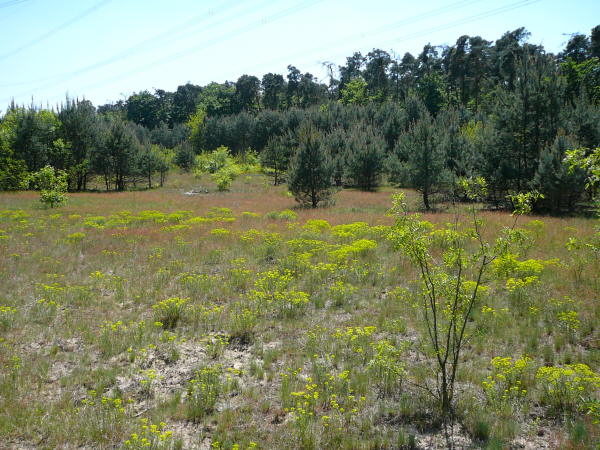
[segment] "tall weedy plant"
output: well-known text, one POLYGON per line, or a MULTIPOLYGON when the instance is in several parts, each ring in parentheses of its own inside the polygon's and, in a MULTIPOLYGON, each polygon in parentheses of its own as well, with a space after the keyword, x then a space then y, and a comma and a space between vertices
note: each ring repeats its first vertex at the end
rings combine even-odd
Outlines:
POLYGON ((515 206, 515 219, 511 227, 506 227, 494 241, 488 243, 483 234, 484 224, 478 213, 475 201, 488 193, 484 178, 462 179, 459 183, 472 203, 469 208, 469 217, 464 225, 460 221, 461 216, 457 213, 453 223, 437 229, 430 222, 422 220, 419 214, 409 214, 403 193, 396 195, 389 213, 397 219, 390 236, 395 245, 418 269, 420 288, 415 297, 415 304, 423 321, 423 335, 421 339, 421 350, 432 363, 436 379, 434 389, 429 385, 423 386, 434 395, 445 419, 452 418, 457 375, 461 364, 461 357, 467 343, 474 334, 473 314, 485 290, 484 276, 490 264, 497 258, 522 241, 523 234, 515 229, 518 216, 531 212, 531 205, 541 195, 537 193, 523 193, 512 196, 511 200, 515 206))

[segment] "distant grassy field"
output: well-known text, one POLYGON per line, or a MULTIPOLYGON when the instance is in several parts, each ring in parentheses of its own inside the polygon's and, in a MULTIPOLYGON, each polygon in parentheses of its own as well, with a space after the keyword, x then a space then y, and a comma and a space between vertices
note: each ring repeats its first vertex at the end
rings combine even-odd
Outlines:
MULTIPOLYGON (((71 194, 67 205, 59 209, 42 209, 34 192, 0 193, 0 448, 365 448, 444 448, 446 444, 434 400, 424 388, 434 382, 426 356, 419 349, 424 331, 416 304, 418 272, 388 239, 394 219, 386 215, 394 188, 372 193, 343 190, 330 208, 298 209, 284 187, 275 187, 259 175, 239 178, 230 192, 187 195, 199 182, 185 176, 174 177, 165 188, 147 191, 71 194)), ((465 349, 457 380, 456 424, 451 439, 458 448, 594 448, 600 437, 597 421, 600 417, 600 259, 587 243, 595 234, 597 219, 522 216, 524 243, 516 259, 491 266, 484 280, 487 290, 474 312, 474 332, 465 349)), ((485 236, 491 239, 515 220, 507 212, 481 212, 485 236)), ((450 206, 421 217, 441 229, 456 216, 450 206)), ((409 203, 418 208, 418 194, 407 192, 409 203)))

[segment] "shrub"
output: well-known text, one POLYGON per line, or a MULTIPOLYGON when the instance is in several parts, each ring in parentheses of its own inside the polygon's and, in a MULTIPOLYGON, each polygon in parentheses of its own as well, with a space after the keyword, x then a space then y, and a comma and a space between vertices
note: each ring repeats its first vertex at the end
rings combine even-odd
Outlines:
POLYGON ((247 343, 251 341, 253 332, 258 320, 257 314, 250 309, 242 307, 242 304, 236 304, 230 315, 230 330, 231 340, 243 344, 247 343))
POLYGON ((214 411, 218 398, 222 391, 221 372, 220 366, 206 367, 196 370, 194 378, 189 381, 187 388, 187 395, 185 399, 186 415, 187 419, 192 421, 197 422, 214 411))
POLYGON ((211 175, 211 179, 217 184, 217 189, 222 192, 223 191, 228 191, 230 188, 232 183, 242 171, 235 165, 229 165, 220 169, 216 172, 211 175))
POLYGON ((9 328, 12 324, 16 315, 17 311, 15 308, 8 306, 0 305, 0 329, 4 330, 9 328))
POLYGON ((374 351, 374 357, 368 362, 368 367, 370 372, 380 384, 380 388, 384 394, 388 395, 401 388, 403 379, 406 375, 405 364, 400 360, 405 348, 395 346, 386 340, 382 340, 375 343, 370 343, 374 351))
POLYGON ((161 323, 164 329, 170 329, 175 328, 182 316, 189 298, 172 297, 153 305, 152 307, 155 313, 155 320, 161 323))
POLYGON ((241 167, 237 165, 235 160, 231 156, 228 147, 222 146, 210 153, 204 153, 196 157, 196 176, 199 177, 206 173, 211 174, 211 178, 217 185, 218 191, 228 191, 232 183, 242 172, 241 167))
POLYGON ((489 403, 498 408, 510 402, 514 402, 519 401, 527 395, 528 376, 531 368, 531 359, 525 356, 515 360, 511 357, 496 357, 491 360, 492 368, 492 374, 487 377, 482 383, 486 397, 489 403))
POLYGON ((337 262, 342 262, 349 258, 354 258, 366 254, 377 247, 377 243, 375 241, 364 239, 359 240, 355 241, 348 245, 342 245, 339 249, 329 252, 329 256, 337 262))
POLYGON ((548 405, 555 413, 564 412, 578 412, 592 414, 594 421, 600 420, 600 413, 598 393, 600 389, 600 375, 594 372, 586 364, 574 364, 561 367, 542 367, 537 370, 536 381, 541 385, 543 402, 548 405))
POLYGON ((176 448, 173 438, 173 432, 170 430, 166 430, 166 422, 161 422, 158 424, 149 423, 148 418, 141 418, 137 428, 123 444, 125 448, 139 450, 149 448, 153 450, 168 450, 176 448))
POLYGON ((225 167, 234 163, 233 159, 228 148, 224 146, 221 146, 212 152, 208 153, 202 153, 196 157, 196 167, 198 172, 214 174, 225 167))
POLYGON ((37 172, 31 175, 31 182, 35 188, 40 190, 40 201, 42 204, 51 208, 64 204, 67 200, 67 196, 66 194, 68 186, 67 177, 68 176, 66 172, 61 170, 56 170, 50 166, 46 166, 37 172))
POLYGON ((289 209, 285 209, 287 210, 279 211, 281 212, 273 211, 268 213, 264 216, 270 219, 280 220, 287 221, 293 221, 297 220, 298 216, 295 212, 289 209))
POLYGON ((302 313, 305 309, 309 302, 309 296, 307 293, 300 291, 286 290, 288 291, 278 291, 274 293, 274 302, 279 317, 293 317, 302 313))

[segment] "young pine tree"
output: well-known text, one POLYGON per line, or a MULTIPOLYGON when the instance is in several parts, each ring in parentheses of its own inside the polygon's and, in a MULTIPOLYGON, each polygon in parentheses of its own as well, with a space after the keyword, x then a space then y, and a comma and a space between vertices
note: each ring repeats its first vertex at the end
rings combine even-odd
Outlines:
POLYGON ((410 128, 409 132, 401 136, 396 147, 395 154, 389 159, 391 179, 403 185, 412 187, 421 192, 424 206, 428 211, 431 207, 431 196, 441 191, 450 178, 446 163, 446 158, 444 147, 440 145, 441 131, 436 128, 431 117, 427 114, 410 128))
POLYGON ((357 128, 351 132, 349 145, 350 149, 346 163, 346 176, 352 181, 354 185, 364 190, 371 191, 375 189, 379 184, 381 174, 384 168, 385 150, 385 140, 371 128, 357 128))
POLYGON ((274 185, 280 184, 284 178, 285 172, 288 168, 291 154, 290 139, 284 136, 285 137, 278 136, 270 139, 260 155, 260 158, 262 166, 268 169, 269 173, 274 177, 274 185))
POLYGON ((333 180, 336 186, 342 186, 343 184, 344 174, 346 163, 348 136, 346 132, 341 126, 332 130, 331 132, 324 136, 324 141, 323 143, 324 147, 330 156, 332 161, 333 169, 333 180))
POLYGON ((584 192, 585 178, 585 173, 579 168, 575 168, 571 171, 563 162, 567 150, 577 147, 567 136, 558 136, 552 145, 545 147, 540 154, 539 164, 533 182, 534 187, 545 196, 538 204, 541 208, 555 212, 559 212, 565 209, 571 211, 584 192))
POLYGON ((330 158, 324 149, 322 143, 322 137, 312 125, 304 125, 299 131, 299 147, 292 159, 288 173, 288 186, 295 198, 301 205, 316 208, 320 202, 328 200, 332 193, 332 182, 333 166, 330 158))

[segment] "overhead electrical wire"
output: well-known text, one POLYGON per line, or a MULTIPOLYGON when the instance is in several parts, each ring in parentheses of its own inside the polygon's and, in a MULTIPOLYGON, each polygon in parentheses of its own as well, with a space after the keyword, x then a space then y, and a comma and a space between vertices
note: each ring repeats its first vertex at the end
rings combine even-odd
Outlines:
MULTIPOLYGON (((221 2, 218 9, 210 8, 202 13, 172 27, 156 35, 150 37, 111 56, 105 59, 73 71, 66 72, 38 79, 13 83, 1 84, 0 87, 10 87, 28 85, 41 82, 52 82, 39 88, 36 90, 54 85, 54 81, 59 82, 71 79, 75 77, 88 72, 111 64, 136 54, 150 50, 156 50, 156 48, 190 35, 190 32, 186 35, 178 37, 189 29, 196 29, 205 22, 215 17, 216 11, 226 10, 232 5, 241 4, 249 0, 232 0, 234 1, 221 2)), ((234 17, 246 14, 248 12, 253 12, 268 4, 274 3, 277 0, 267 0, 259 4, 246 9, 244 11, 235 13, 234 17)), ((203 27, 201 31, 207 30, 223 24, 227 20, 220 20, 203 27)), ((228 21, 232 17, 227 17, 228 21)))
MULTIPOLYGON (((390 31, 401 26, 409 25, 438 16, 447 12, 452 11, 483 1, 484 0, 464 0, 454 3, 400 20, 383 26, 379 26, 375 29, 352 34, 336 40, 322 44, 318 47, 314 47, 307 51, 296 52, 295 54, 288 55, 274 59, 262 64, 273 64, 285 60, 289 60, 297 56, 301 57, 307 54, 311 54, 317 52, 321 52, 323 48, 339 47, 341 45, 347 45, 349 41, 364 37, 367 33, 371 38, 371 36, 390 31)), ((254 65, 252 67, 248 67, 244 70, 249 71, 260 66, 254 65)))
POLYGON ((0 60, 3 60, 37 44, 40 42, 70 26, 94 12, 113 0, 102 0, 96 4, 56 27, 48 31, 20 46, 4 54, 0 55, 0 60))
POLYGON ((480 19, 491 17, 516 9, 543 1, 541 0, 521 0, 514 3, 485 12, 480 13, 475 15, 446 24, 423 31, 418 32, 388 41, 388 43, 394 43, 403 41, 414 38, 412 36, 419 37, 426 33, 441 31, 480 19))
MULTIPOLYGON (((273 15, 245 25, 233 31, 203 43, 133 69, 129 71, 99 82, 85 86, 81 89, 92 89, 130 76, 134 74, 149 70, 157 66, 180 58, 187 55, 220 43, 264 25, 295 13, 324 0, 309 0, 279 12, 273 15)), ((434 32, 443 30, 468 23, 487 18, 542 1, 543 0, 520 0, 516 2, 433 27, 409 34, 387 41, 387 43, 396 43, 413 39, 434 32)), ((402 26, 418 22, 470 4, 475 3, 482 0, 464 0, 395 22, 368 32, 352 35, 361 37, 365 35, 370 36, 402 26)), ((72 77, 84 72, 104 65, 125 57, 127 52, 135 53, 142 44, 156 39, 169 32, 167 31, 153 37, 123 51, 111 58, 71 73, 72 77)), ((324 44, 314 51, 340 43, 347 43, 349 36, 329 44, 324 44)), ((34 89, 40 90, 58 83, 53 83, 34 89)), ((28 91, 20 95, 26 95, 33 91, 28 91)), ((315 63, 313 60, 304 64, 315 63)), ((323 61, 331 61, 334 57, 323 61)))
MULTIPOLYGON (((488 18, 542 1, 543 0, 519 0, 519 1, 497 8, 479 13, 444 24, 425 29, 390 40, 386 41, 385 44, 395 44, 414 39, 418 37, 426 36, 434 32, 441 31, 461 25, 479 20, 488 18)), ((331 61, 338 57, 343 55, 339 54, 321 61, 331 61)), ((314 60, 302 62, 305 65, 314 63, 314 60)))
POLYGON ((8 1, 0 3, 0 9, 8 8, 9 7, 24 3, 25 3, 31 0, 10 0, 12 1, 8 1))
POLYGON ((232 38, 248 32, 254 29, 296 13, 301 10, 312 6, 325 0, 308 0, 267 17, 250 23, 217 38, 204 42, 197 46, 192 47, 136 68, 130 71, 105 80, 82 87, 82 89, 94 89, 102 85, 113 82, 150 69, 155 67, 180 58, 187 55, 226 41, 232 38))

